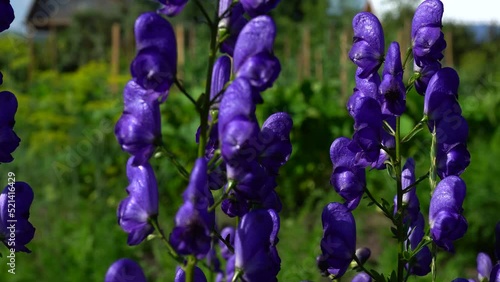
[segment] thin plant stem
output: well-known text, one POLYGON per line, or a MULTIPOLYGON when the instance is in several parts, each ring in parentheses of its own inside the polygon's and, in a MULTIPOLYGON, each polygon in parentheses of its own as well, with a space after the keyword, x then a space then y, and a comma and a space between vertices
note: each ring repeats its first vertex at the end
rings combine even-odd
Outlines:
POLYGON ((174 153, 170 152, 166 147, 165 144, 161 143, 160 148, 166 155, 169 159, 174 165, 182 176, 186 179, 189 180, 190 176, 189 172, 185 169, 183 165, 177 160, 177 158, 174 153))
POLYGON ((156 216, 149 219, 149 222, 153 227, 160 235, 161 240, 164 242, 168 250, 169 255, 174 259, 180 264, 184 264, 184 258, 177 253, 173 248, 167 239, 162 229, 160 228, 157 217, 156 216))
POLYGON ((398 256, 397 273, 398 281, 402 281, 404 277, 404 268, 405 262, 403 257, 404 247, 405 233, 403 221, 403 214, 404 210, 403 203, 403 192, 401 178, 402 169, 401 168, 401 134, 400 117, 396 117, 396 121, 395 142, 396 152, 395 159, 392 160, 396 179, 397 187, 397 202, 396 200, 397 210, 395 219, 396 221, 397 234, 398 246, 398 256))
MULTIPOLYGON (((179 90, 197 107, 197 104, 195 100, 187 91, 181 83, 177 78, 175 78, 174 83, 179 90)), ((198 107, 197 110, 199 110, 198 107)))

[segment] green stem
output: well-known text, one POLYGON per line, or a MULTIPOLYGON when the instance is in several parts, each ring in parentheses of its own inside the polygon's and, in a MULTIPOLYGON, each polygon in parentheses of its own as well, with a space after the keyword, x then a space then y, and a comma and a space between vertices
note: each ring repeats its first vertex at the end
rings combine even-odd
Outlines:
POLYGON ((407 193, 413 188, 421 182, 426 179, 429 178, 429 172, 426 173, 426 174, 420 177, 413 183, 404 189, 403 190, 403 194, 405 194, 407 193))
POLYGON ((208 212, 212 212, 221 204, 223 200, 227 198, 230 191, 235 188, 236 184, 236 182, 229 180, 227 189, 226 190, 222 195, 213 205, 208 208, 208 212))
POLYGON ((191 254, 188 258, 186 265, 184 266, 185 278, 185 282, 194 282, 194 271, 196 263, 196 258, 192 255, 191 254))
MULTIPOLYGON (((431 161, 429 173, 429 179, 431 191, 431 198, 437 183, 437 178, 436 161, 437 143, 436 130, 435 125, 431 134, 432 135, 431 148, 430 159, 431 161)), ((433 241, 431 249, 432 259, 431 268, 432 278, 432 282, 436 282, 436 276, 437 252, 438 252, 436 244, 433 241)))
POLYGON ((405 233, 403 221, 404 216, 403 215, 404 210, 403 203, 403 192, 401 178, 402 169, 401 168, 401 134, 400 117, 396 117, 395 147, 396 151, 396 155, 393 163, 395 175, 397 186, 397 207, 396 222, 398 245, 398 260, 397 273, 398 281, 402 281, 404 278, 404 271, 405 261, 403 256, 404 248, 405 233))
POLYGON ((416 134, 422 130, 424 125, 427 121, 427 116, 424 116, 415 126, 405 137, 404 136, 401 142, 404 143, 410 141, 416 134))
POLYGON ((405 70, 406 65, 409 59, 412 55, 412 47, 409 47, 406 52, 405 59, 402 66, 403 66, 403 70, 405 70))
POLYGON ((169 255, 174 259, 180 264, 184 264, 184 258, 177 253, 170 244, 169 242, 166 238, 163 231, 160 227, 158 221, 157 216, 151 218, 149 218, 149 222, 160 235, 161 239, 165 244, 168 250, 169 255))
POLYGON ((177 78, 175 78, 174 83, 181 92, 182 93, 196 106, 197 106, 197 104, 195 100, 187 91, 177 78))
POLYGON ((356 265, 373 279, 376 281, 377 276, 376 278, 368 269, 366 269, 359 259, 358 259, 355 254, 353 257, 353 260, 358 264, 356 265))
POLYGON ((364 190, 366 194, 375 205, 380 209, 381 209, 385 216, 389 218, 390 219, 394 222, 394 218, 391 212, 388 210, 376 200, 367 187, 365 185, 364 190))
POLYGON ((178 161, 175 155, 166 148, 165 144, 162 143, 160 146, 160 149, 164 152, 171 162, 172 162, 179 172, 184 178, 189 180, 190 176, 189 172, 185 169, 183 165, 178 161))
MULTIPOLYGON (((202 99, 200 105, 200 140, 198 150, 198 158, 205 156, 205 148, 207 143, 208 133, 207 135, 208 127, 208 120, 210 105, 210 92, 211 88, 212 72, 216 57, 217 49, 217 36, 218 28, 217 26, 218 22, 213 22, 209 19, 208 15, 199 2, 199 0, 195 0, 195 1, 202 11, 209 22, 211 35, 210 38, 210 48, 207 69, 207 77, 205 86, 205 93, 199 98, 202 99)), ((217 3, 216 14, 218 10, 218 5, 217 3)))
POLYGON ((218 239, 226 245, 226 246, 230 251, 230 252, 234 254, 234 249, 232 245, 224 238, 215 230, 213 230, 214 233, 218 239))

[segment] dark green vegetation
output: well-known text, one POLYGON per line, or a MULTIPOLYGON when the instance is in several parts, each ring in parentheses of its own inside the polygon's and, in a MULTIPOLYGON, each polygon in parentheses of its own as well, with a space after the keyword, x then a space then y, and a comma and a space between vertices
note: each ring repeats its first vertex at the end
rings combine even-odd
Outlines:
MULTIPOLYGON (((109 264, 121 257, 135 258, 143 267, 151 281, 173 281, 175 266, 159 240, 148 241, 134 248, 126 246, 126 235, 116 223, 116 206, 126 195, 125 163, 128 155, 120 150, 113 133, 114 124, 122 111, 121 89, 129 77, 126 68, 130 53, 122 57, 122 69, 120 77, 111 77, 107 58, 109 50, 100 55, 88 54, 94 61, 69 61, 82 58, 80 53, 68 56, 53 70, 41 64, 29 82, 27 72, 29 62, 26 42, 19 38, 3 37, 0 41, 0 65, 5 74, 2 90, 8 89, 16 93, 19 103, 15 129, 23 142, 14 155, 15 163, 0 166, 0 176, 12 170, 19 180, 29 182, 36 193, 31 212, 31 221, 37 229, 34 240, 28 245, 33 254, 17 254, 16 276, 8 275, 4 257, 0 262, 0 281, 101 281, 109 264), (63 72, 68 66, 78 66, 75 72, 63 72)), ((265 102, 257 111, 261 122, 274 111, 288 111, 294 119, 292 158, 281 170, 279 192, 284 205, 279 250, 283 262, 279 281, 320 280, 315 263, 322 231, 320 216, 323 207, 327 202, 340 200, 329 184, 331 169, 329 146, 336 137, 351 135, 352 121, 345 108, 346 97, 342 97, 339 39, 341 32, 350 25, 350 14, 313 21, 306 6, 301 17, 295 19, 296 11, 286 11, 293 16, 279 18, 280 29, 277 45, 278 56, 282 59, 283 71, 275 86, 263 94, 265 102), (301 46, 300 37, 289 39, 291 58, 283 51, 287 34, 297 34, 297 24, 290 24, 292 20, 301 20, 311 28, 311 47, 323 54, 323 81, 312 77, 298 81, 296 55, 301 46), (331 37, 320 27, 326 24, 334 25, 331 37)), ((439 254, 438 281, 449 281, 457 276, 475 277, 475 257, 478 251, 492 253, 494 224, 500 219, 498 211, 500 189, 496 177, 500 176, 500 84, 500 56, 494 56, 500 41, 498 35, 480 45, 470 41, 471 34, 461 26, 444 26, 453 36, 455 65, 461 77, 460 101, 470 128, 469 148, 472 158, 470 168, 462 175, 468 187, 464 213, 470 224, 466 236, 457 242, 457 255, 439 254)), ((189 170, 196 155, 195 134, 198 120, 191 104, 174 88, 162 109, 164 143, 189 170)), ((388 273, 396 259, 395 243, 390 240, 389 221, 363 200, 355 214, 358 227, 358 246, 371 246, 373 253, 369 266, 388 273)), ((160 222, 168 232, 173 224, 173 216, 180 204, 180 195, 187 184, 167 158, 152 159, 159 180, 161 213, 160 222)), ((183 78, 190 93, 195 96, 202 93, 206 50, 202 25, 198 24, 198 47, 194 50, 195 56, 186 61, 183 78)), ((431 140, 427 130, 422 130, 404 149, 403 155, 416 157, 418 175, 424 175, 429 167, 428 152, 431 140)), ((368 172, 369 186, 376 196, 392 201, 395 187, 386 172, 368 172)), ((408 132, 421 118, 423 98, 413 91, 408 96, 409 115, 403 119, 403 127, 408 132)), ((417 187, 423 210, 428 208, 429 192, 427 181, 417 187)), ((387 19, 387 34, 396 34, 402 19, 387 19)), ((352 90, 354 67, 348 63, 346 88, 352 90)), ((72 42, 73 38, 62 36, 61 42, 72 42)), ((39 48, 36 56, 43 58, 43 52, 39 48)), ((62 46, 61 55, 69 50, 62 46)))

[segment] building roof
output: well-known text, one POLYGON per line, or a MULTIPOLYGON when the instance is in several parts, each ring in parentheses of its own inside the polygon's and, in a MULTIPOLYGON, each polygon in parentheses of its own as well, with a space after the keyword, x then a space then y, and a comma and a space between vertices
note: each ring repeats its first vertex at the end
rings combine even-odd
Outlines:
POLYGON ((99 10, 101 11, 115 8, 120 0, 40 0, 35 0, 29 11, 26 21, 28 24, 39 30, 43 30, 60 27, 65 27, 69 25, 74 14, 79 12, 91 10, 99 10))

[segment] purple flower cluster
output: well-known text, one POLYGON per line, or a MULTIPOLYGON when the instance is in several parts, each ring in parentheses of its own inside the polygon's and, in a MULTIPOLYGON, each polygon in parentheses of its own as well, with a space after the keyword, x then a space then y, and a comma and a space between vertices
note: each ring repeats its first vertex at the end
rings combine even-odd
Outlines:
POLYGON ((324 209, 322 215, 323 231, 323 237, 321 241, 321 247, 322 253, 317 259, 317 263, 320 270, 325 276, 333 275, 334 278, 341 277, 346 271, 355 255, 356 247, 356 226, 354 218, 352 214, 343 204, 333 202, 327 205, 324 209))
MULTIPOLYGON (((35 229, 29 221, 30 211, 29 211, 34 198, 34 194, 32 189, 29 184, 17 180, 14 173, 8 172, 8 183, 2 191, 0 195, 0 241, 12 252, 31 252, 26 246, 34 237, 35 229)), ((11 91, 0 91, 0 165, 3 163, 9 163, 13 161, 12 153, 16 150, 19 145, 21 140, 13 130, 15 123, 15 117, 18 107, 18 102, 16 97, 11 91)), ((0 33, 9 28, 15 16, 9 0, 0 0, 0 33)), ((0 71, 0 87, 3 83, 3 75, 0 71)))
MULTIPOLYGON (((489 255, 483 252, 478 253, 476 260, 477 266, 477 280, 480 282, 486 281, 495 282, 500 281, 500 247, 499 249, 500 241, 500 222, 497 222, 495 229, 495 238, 496 236, 495 244, 495 248, 494 253, 497 261, 494 266, 489 255)), ((472 282, 476 281, 476 280, 472 279, 458 278, 452 281, 459 282, 472 282)))
MULTIPOLYGON (((403 195, 403 199, 402 203, 403 207, 403 222, 409 226, 408 231, 408 239, 405 244, 405 245, 409 251, 415 250, 424 237, 424 230, 425 224, 424 217, 420 210, 420 203, 416 193, 416 186, 403 195)), ((414 256, 411 262, 406 265, 406 267, 411 274, 419 276, 425 276, 431 271, 430 266, 432 260, 432 256, 428 246, 425 246, 414 256)), ((403 189, 408 188, 415 183, 416 179, 415 174, 415 161, 411 158, 409 158, 403 167, 401 179, 403 189)), ((395 214, 398 208, 397 197, 394 198, 394 212, 395 214)))
POLYGON ((208 187, 207 164, 205 158, 199 158, 196 162, 191 174, 190 182, 183 195, 184 203, 178 211, 175 218, 175 227, 170 236, 170 243, 179 254, 184 255, 194 255, 200 259, 205 257, 210 250, 212 241, 211 234, 215 226, 215 213, 207 211, 209 207, 214 204, 214 199, 208 187))
POLYGON ((156 219, 158 212, 158 191, 156 179, 152 167, 148 162, 161 140, 160 104, 166 100, 169 90, 175 79, 177 59, 175 34, 169 22, 159 15, 151 12, 140 15, 135 22, 135 36, 137 53, 130 67, 132 78, 126 85, 124 91, 124 110, 115 127, 115 135, 123 150, 131 155, 127 163, 127 174, 129 181, 127 189, 128 197, 121 202, 117 210, 119 224, 129 234, 128 245, 136 245, 143 241, 154 229, 151 221, 156 219))
POLYGON ((443 57, 442 51, 446 48, 446 43, 444 39, 444 35, 441 30, 442 24, 442 18, 444 10, 443 3, 439 0, 426 0, 420 5, 415 12, 412 22, 411 34, 414 60, 414 69, 417 74, 415 82, 415 88, 419 94, 424 94, 431 78, 441 67, 440 61, 443 57))
POLYGON ((438 176, 442 179, 448 176, 454 175, 458 176, 466 169, 470 162, 470 154, 467 149, 468 126, 466 121, 461 114, 461 108, 457 100, 458 96, 459 77, 455 70, 448 68, 442 68, 431 79, 427 88, 424 100, 424 114, 428 116, 428 124, 429 128, 436 136, 437 146, 436 151, 436 163, 438 176))
MULTIPOLYGON (((431 167, 431 180, 436 175, 442 179, 435 189, 430 204, 429 216, 430 236, 436 245, 453 252, 453 242, 463 236, 467 229, 467 222, 462 214, 462 206, 465 196, 465 184, 459 177, 470 163, 470 155, 467 149, 468 126, 461 113, 458 97, 459 76, 452 68, 441 68, 442 53, 446 46, 441 28, 443 5, 440 0, 425 0, 416 10, 412 24, 412 52, 402 61, 399 43, 391 42, 385 52, 383 28, 377 17, 368 12, 361 12, 354 17, 352 23, 354 35, 349 57, 357 67, 355 78, 356 85, 346 106, 355 123, 352 139, 341 137, 334 140, 330 148, 330 153, 333 169, 330 181, 335 190, 345 201, 343 205, 335 203, 335 209, 330 205, 326 207, 323 216, 324 234, 321 244, 323 253, 318 260, 318 265, 324 274, 336 277, 343 275, 351 260, 355 242, 341 244, 329 238, 333 235, 342 238, 355 237, 355 231, 331 229, 326 222, 335 221, 334 216, 325 217, 326 210, 334 210, 342 218, 352 218, 350 212, 357 207, 366 189, 365 169, 369 167, 373 169, 388 169, 392 176, 396 176, 399 191, 394 200, 394 211, 392 215, 388 202, 379 203, 370 193, 370 198, 396 226, 394 235, 410 255, 409 259, 398 257, 398 270, 400 274, 404 271, 401 266, 405 263, 408 274, 423 276, 429 274, 432 257, 429 247, 420 245, 425 241, 425 223, 416 192, 415 161, 410 157, 402 169, 401 143, 411 140, 412 135, 401 137, 399 117, 406 112, 406 95, 414 86, 419 94, 424 94, 424 116, 435 142, 433 163, 431 167), (407 86, 403 81, 403 72, 409 56, 413 55, 415 71, 407 86), (383 64, 380 76, 379 71, 383 64)), ((370 281, 371 272, 357 275, 356 281, 370 281)))
MULTIPOLYGON (((260 93, 273 85, 281 70, 281 64, 273 52, 276 33, 276 26, 272 18, 265 15, 278 4, 279 0, 248 0, 235 3, 224 0, 219 3, 218 18, 213 23, 217 24, 217 42, 221 52, 226 53, 213 62, 212 72, 208 97, 203 95, 197 100, 208 99, 208 103, 196 103, 199 114, 209 113, 205 127, 201 126, 196 135, 197 142, 203 142, 205 152, 195 162, 188 185, 183 195, 183 203, 175 217, 175 225, 167 240, 177 256, 204 259, 217 276, 218 281, 231 281, 235 275, 246 281, 275 281, 280 268, 280 260, 275 246, 278 241, 280 201, 275 189, 279 168, 287 162, 292 150, 289 134, 293 124, 289 115, 282 112, 273 114, 260 126, 255 113, 257 104, 264 103, 260 93), (228 216, 241 218, 237 229, 226 228, 221 231, 222 245, 213 242, 218 229, 215 222, 215 203, 211 190, 223 189, 223 199, 217 203, 228 216), (220 245, 226 264, 225 274, 220 268, 215 247, 220 245), (246 13, 251 19, 247 20, 246 13)), ((124 92, 124 110, 115 127, 115 135, 123 150, 131 155, 127 164, 127 173, 129 180, 128 197, 120 203, 118 210, 118 222, 129 235, 128 244, 133 245, 138 244, 154 231, 158 213, 158 188, 149 160, 158 146, 163 145, 161 140, 160 105, 166 100, 170 88, 176 81, 177 55, 175 34, 169 22, 160 15, 174 16, 182 10, 188 0, 159 0, 162 6, 158 13, 145 13, 136 20, 135 31, 137 53, 129 69, 133 78, 126 86, 124 92)), ((176 271, 175 281, 185 281, 188 262, 176 271)), ((194 281, 206 281, 203 271, 195 266, 194 281)))

